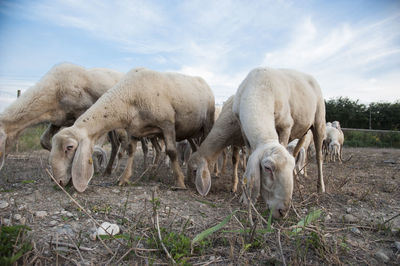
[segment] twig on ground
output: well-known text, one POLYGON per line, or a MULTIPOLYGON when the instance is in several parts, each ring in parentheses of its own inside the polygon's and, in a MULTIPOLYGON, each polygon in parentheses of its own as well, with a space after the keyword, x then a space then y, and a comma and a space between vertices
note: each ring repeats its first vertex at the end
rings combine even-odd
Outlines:
POLYGON ((382 224, 385 224, 394 219, 400 216, 400 213, 398 213, 398 214, 387 220, 382 224))
MULTIPOLYGON (((124 246, 126 246, 125 244, 120 241, 116 238, 104 228, 102 227, 100 223, 95 220, 86 210, 85 208, 84 208, 59 184, 54 177, 46 167, 46 170, 49 175, 52 179, 63 192, 71 199, 73 203, 77 205, 94 223, 105 231, 111 238, 115 240, 120 244, 124 246)), ((99 238, 108 251, 114 254, 110 248, 102 241, 100 237, 99 238)))
POLYGON ((284 266, 286 266, 286 262, 284 256, 281 243, 280 234, 280 229, 278 229, 277 232, 278 238, 277 236, 278 240, 278 243, 282 259, 282 262, 284 266))
MULTIPOLYGON (((51 242, 51 245, 56 245, 69 247, 74 248, 75 246, 71 244, 62 242, 51 242)), ((93 251, 94 249, 86 247, 84 247, 80 246, 79 249, 85 251, 93 251)))
POLYGON ((106 261, 108 262, 104 265, 109 265, 116 256, 120 247, 120 246, 119 244, 116 251, 109 261, 106 261))
POLYGON ((77 251, 81 259, 83 264, 85 264, 84 258, 83 257, 78 247, 71 237, 67 234, 66 234, 67 236, 73 244, 73 245, 77 251))
POLYGON ((152 198, 153 208, 154 224, 157 230, 159 240, 162 247, 167 256, 171 261, 173 265, 177 265, 175 261, 168 251, 164 244, 162 240, 159 224, 159 219, 157 210, 157 206, 155 204, 155 192, 156 191, 152 190, 152 198))

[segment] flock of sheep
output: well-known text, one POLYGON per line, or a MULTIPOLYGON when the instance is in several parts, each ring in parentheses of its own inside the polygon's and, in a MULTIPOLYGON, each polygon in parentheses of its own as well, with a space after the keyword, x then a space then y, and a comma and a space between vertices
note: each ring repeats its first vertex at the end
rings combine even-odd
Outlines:
POLYGON ((55 66, 36 84, 25 92, 0 115, 0 170, 3 165, 6 155, 19 135, 25 128, 44 122, 50 122, 49 126, 41 137, 41 145, 50 151, 49 159, 54 177, 62 185, 66 185, 71 179, 76 191, 85 191, 94 173, 94 152, 105 153, 96 146, 106 134, 111 144, 111 155, 104 172, 110 175, 120 147, 128 153, 128 161, 119 181, 120 185, 127 183, 132 175, 133 157, 138 141, 142 141, 142 148, 146 158, 147 148, 145 140, 150 140, 157 152, 158 159, 161 152, 160 141, 163 141, 178 187, 186 189, 185 176, 182 170, 180 160, 187 164, 187 182, 194 183, 198 192, 205 197, 211 186, 211 174, 221 153, 226 154, 226 148, 231 145, 233 166, 232 191, 236 192, 239 181, 238 170, 240 151, 244 154, 247 148, 249 158, 243 160, 245 171, 242 181, 246 186, 241 201, 256 201, 260 193, 276 219, 284 216, 289 209, 293 192, 294 172, 305 171, 304 162, 308 148, 314 143, 318 172, 318 192, 325 192, 322 167, 323 154, 329 154, 328 158, 341 160, 342 147, 344 138, 338 122, 325 124, 325 106, 320 87, 313 77, 293 70, 262 68, 253 69, 240 85, 236 93, 227 100, 221 110, 216 109, 213 92, 202 78, 167 72, 159 72, 143 68, 136 68, 125 74, 112 70, 100 68, 88 69, 72 64, 60 64, 55 66))

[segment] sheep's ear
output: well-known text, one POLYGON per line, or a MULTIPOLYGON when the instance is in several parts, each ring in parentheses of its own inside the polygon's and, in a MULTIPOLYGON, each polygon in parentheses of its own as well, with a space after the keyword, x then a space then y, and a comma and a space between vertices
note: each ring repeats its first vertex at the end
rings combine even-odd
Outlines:
POLYGON ((196 172, 196 176, 195 183, 197 191, 203 196, 206 196, 208 193, 211 187, 211 178, 209 170, 207 164, 203 162, 196 172))
MULTIPOLYGON (((260 174, 261 176, 260 169, 261 159, 264 154, 265 150, 259 148, 254 151, 249 157, 247 164, 246 170, 244 176, 244 183, 246 184, 246 188, 249 196, 253 202, 255 202, 259 196, 261 183, 260 182, 260 174)), ((242 196, 243 199, 246 196, 242 196)))
POLYGON ((79 193, 85 191, 91 178, 92 178, 94 170, 92 156, 92 150, 91 143, 88 139, 84 139, 80 141, 75 153, 74 159, 73 160, 71 173, 72 177, 73 184, 75 188, 79 193))

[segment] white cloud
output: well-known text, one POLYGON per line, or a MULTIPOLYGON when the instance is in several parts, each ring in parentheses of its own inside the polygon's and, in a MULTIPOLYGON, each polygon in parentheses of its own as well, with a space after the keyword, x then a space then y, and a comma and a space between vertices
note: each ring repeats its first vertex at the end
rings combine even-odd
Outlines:
POLYGON ((400 50, 398 43, 400 36, 400 31, 393 31, 394 25, 400 26, 400 16, 398 15, 384 20, 367 24, 354 25, 344 24, 329 28, 318 27, 309 16, 303 22, 294 29, 290 43, 279 49, 269 51, 265 53, 264 66, 295 68, 307 72, 315 76, 319 82, 323 90, 325 98, 346 96, 366 102, 382 100, 391 101, 395 99, 400 99, 400 91, 397 84, 400 84, 400 50))

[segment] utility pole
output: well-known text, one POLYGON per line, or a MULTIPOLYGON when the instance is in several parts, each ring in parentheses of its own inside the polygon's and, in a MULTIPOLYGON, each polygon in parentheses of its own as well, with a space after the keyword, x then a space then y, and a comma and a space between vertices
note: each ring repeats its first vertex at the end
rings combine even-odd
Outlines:
POLYGON ((372 129, 371 124, 371 108, 369 108, 369 129, 372 129))
MULTIPOLYGON (((16 145, 16 151, 18 154, 19 150, 18 140, 17 138, 16 145)), ((17 91, 17 98, 19 98, 21 94, 21 90, 19 88, 17 91)))

